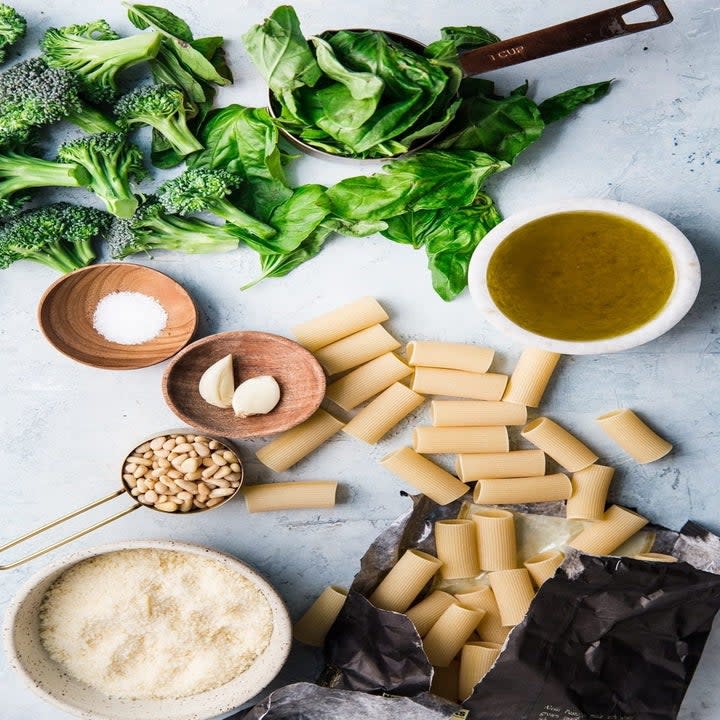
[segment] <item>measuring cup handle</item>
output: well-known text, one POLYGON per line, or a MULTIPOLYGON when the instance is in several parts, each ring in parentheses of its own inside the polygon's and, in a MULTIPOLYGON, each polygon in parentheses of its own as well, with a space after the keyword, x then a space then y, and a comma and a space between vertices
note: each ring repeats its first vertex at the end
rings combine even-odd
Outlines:
POLYGON ((606 40, 662 26, 673 21, 673 16, 663 0, 638 0, 622 5, 476 49, 462 54, 459 59, 466 75, 470 76, 574 49, 606 40), (642 8, 650 8, 655 11, 656 19, 642 22, 625 22, 624 15, 642 8))
MULTIPOLYGON (((127 508, 65 538, 11 563, 0 565, 0 571, 14 568, 32 560, 79 538, 137 509, 141 505, 137 503, 127 508)), ((0 554, 69 520, 80 515, 125 493, 125 489, 120 489, 89 504, 71 512, 0 546, 0 554)))

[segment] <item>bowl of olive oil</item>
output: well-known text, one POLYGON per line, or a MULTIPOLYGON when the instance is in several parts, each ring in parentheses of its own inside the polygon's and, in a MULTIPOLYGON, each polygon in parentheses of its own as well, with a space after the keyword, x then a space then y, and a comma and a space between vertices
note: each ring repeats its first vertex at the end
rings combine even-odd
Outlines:
POLYGON ((476 305, 491 323, 522 343, 565 354, 586 354, 615 352, 647 343, 665 333, 683 318, 695 301, 700 287, 700 265, 695 251, 683 233, 661 216, 631 204, 602 199, 577 199, 525 210, 509 217, 488 233, 473 255, 469 270, 469 288, 476 305))

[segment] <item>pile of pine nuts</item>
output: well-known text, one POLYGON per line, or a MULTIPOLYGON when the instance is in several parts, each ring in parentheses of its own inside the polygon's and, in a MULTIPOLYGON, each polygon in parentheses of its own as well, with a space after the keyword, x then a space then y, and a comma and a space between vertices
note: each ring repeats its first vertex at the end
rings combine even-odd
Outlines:
POLYGON ((165 512, 182 512, 199 511, 211 508, 222 503, 235 493, 242 479, 242 470, 237 456, 218 441, 199 435, 171 434, 157 437, 139 446, 126 458, 123 470, 123 480, 131 489, 131 493, 140 502, 165 512))

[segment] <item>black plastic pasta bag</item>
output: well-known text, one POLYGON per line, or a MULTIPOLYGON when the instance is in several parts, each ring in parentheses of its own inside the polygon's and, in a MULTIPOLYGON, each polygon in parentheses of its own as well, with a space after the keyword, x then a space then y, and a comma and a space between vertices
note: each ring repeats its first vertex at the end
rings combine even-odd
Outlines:
POLYGON ((659 563, 624 558, 579 556, 542 587, 522 625, 515 629, 498 661, 464 704, 473 720, 674 720, 695 670, 720 603, 720 576, 697 569, 686 563, 659 563))

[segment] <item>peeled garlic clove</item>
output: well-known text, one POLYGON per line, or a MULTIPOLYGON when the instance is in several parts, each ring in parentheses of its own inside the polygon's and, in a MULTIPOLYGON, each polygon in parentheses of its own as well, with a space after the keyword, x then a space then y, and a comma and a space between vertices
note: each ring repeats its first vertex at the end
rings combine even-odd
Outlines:
POLYGON ((242 382, 236 389, 232 398, 232 406, 236 416, 242 418, 254 415, 267 414, 276 406, 280 398, 280 388, 273 376, 258 376, 242 382))
POLYGON ((209 404, 222 408, 228 408, 232 406, 234 387, 232 356, 229 354, 207 368, 200 379, 198 388, 200 396, 209 404))

